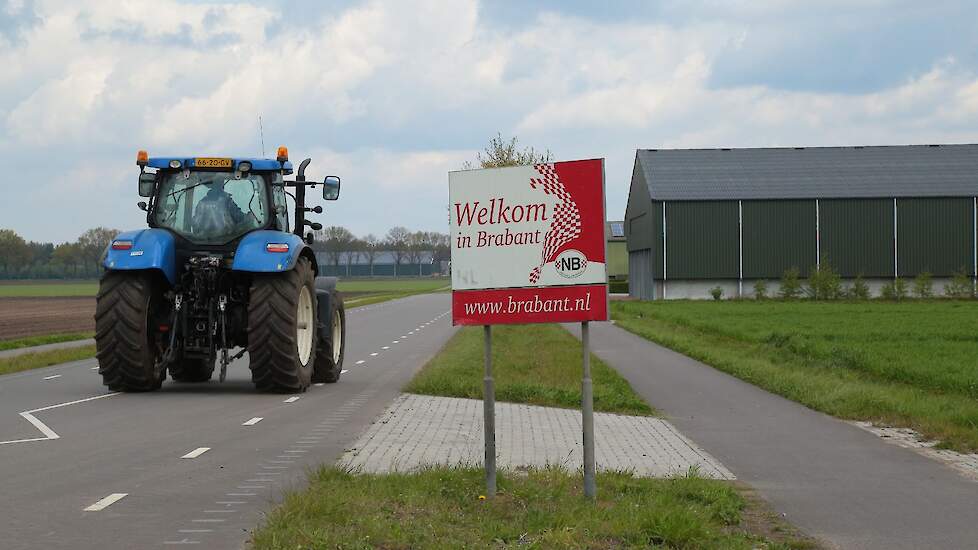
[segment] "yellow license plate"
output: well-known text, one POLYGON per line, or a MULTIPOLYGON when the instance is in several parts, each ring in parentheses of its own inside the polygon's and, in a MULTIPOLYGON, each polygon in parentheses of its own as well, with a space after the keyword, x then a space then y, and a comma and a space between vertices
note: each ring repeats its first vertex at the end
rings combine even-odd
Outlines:
POLYGON ((217 158, 199 157, 195 159, 195 166, 198 168, 232 168, 232 158, 217 158))

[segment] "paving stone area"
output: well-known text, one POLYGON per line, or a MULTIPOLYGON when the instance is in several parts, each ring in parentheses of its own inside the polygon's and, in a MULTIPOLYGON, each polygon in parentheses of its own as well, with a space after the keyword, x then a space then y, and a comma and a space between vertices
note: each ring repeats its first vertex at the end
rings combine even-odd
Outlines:
POLYGON ((883 426, 876 426, 869 422, 855 421, 853 424, 876 435, 893 444, 914 450, 932 459, 945 463, 972 480, 978 481, 978 453, 960 453, 955 451, 935 448, 938 442, 925 440, 922 435, 912 429, 883 426))
MULTIPOLYGON (((483 402, 478 400, 404 394, 396 400, 342 457, 341 463, 368 472, 410 471, 424 465, 479 466, 483 465, 483 402)), ((734 475, 718 461, 681 434, 667 421, 656 418, 595 413, 596 461, 599 470, 628 470, 639 476, 664 477, 686 473, 691 467, 696 468, 701 476, 722 479, 735 479, 734 475)), ((579 411, 508 403, 496 403, 497 464, 500 468, 539 467, 559 465, 573 471, 582 468, 581 420, 579 411)))

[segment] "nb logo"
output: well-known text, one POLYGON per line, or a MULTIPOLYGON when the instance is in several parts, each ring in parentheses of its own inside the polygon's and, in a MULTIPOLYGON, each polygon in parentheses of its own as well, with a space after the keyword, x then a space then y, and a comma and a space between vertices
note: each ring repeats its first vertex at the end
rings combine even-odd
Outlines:
POLYGON ((559 255, 554 263, 557 273, 566 278, 574 278, 580 276, 586 269, 588 261, 584 254, 574 249, 570 249, 563 252, 559 255))

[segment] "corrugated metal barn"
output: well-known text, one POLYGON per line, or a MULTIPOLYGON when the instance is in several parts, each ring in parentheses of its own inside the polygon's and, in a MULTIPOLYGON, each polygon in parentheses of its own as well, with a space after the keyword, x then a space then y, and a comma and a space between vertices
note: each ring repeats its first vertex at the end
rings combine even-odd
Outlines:
POLYGON ((864 277, 874 288, 897 277, 911 278, 928 271, 937 281, 962 270, 973 278, 978 274, 978 145, 949 145, 676 150, 637 150, 625 218, 631 296, 643 299, 708 297, 710 288, 721 286, 726 297, 751 295, 754 281, 762 279, 775 283, 788 268, 797 267, 803 276, 824 261, 845 278, 864 277))

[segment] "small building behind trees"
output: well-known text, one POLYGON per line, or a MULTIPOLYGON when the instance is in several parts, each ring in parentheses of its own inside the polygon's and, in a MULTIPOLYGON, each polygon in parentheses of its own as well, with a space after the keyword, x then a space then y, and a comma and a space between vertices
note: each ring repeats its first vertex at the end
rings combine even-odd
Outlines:
POLYGON ((813 269, 826 264, 845 279, 862 277, 876 293, 885 282, 929 272, 936 282, 956 275, 974 279, 978 273, 978 145, 937 145, 788 148, 664 150, 637 150, 624 224, 628 250, 630 295, 641 299, 706 298, 719 285, 725 297, 751 296, 755 280, 777 281, 788 269, 797 268, 803 278, 813 269))

